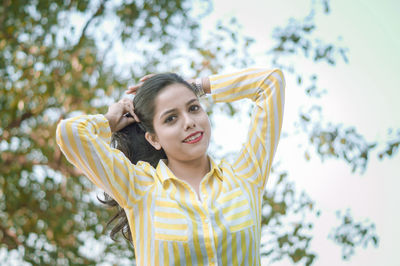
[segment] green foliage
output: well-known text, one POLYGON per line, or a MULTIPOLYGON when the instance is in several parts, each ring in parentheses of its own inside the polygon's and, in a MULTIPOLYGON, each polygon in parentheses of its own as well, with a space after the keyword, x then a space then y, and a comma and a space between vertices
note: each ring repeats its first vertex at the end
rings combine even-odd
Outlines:
MULTIPOLYGON (((375 147, 377 143, 368 143, 362 135, 356 132, 355 128, 351 127, 343 129, 343 125, 333 125, 330 123, 327 125, 315 117, 321 117, 321 108, 314 106, 309 110, 304 112, 300 111, 300 121, 299 123, 302 129, 308 134, 310 145, 314 146, 320 158, 323 160, 331 157, 341 159, 343 160, 352 166, 352 171, 354 172, 358 169, 363 173, 366 169, 369 154, 375 147)), ((308 153, 306 156, 308 160, 310 159, 308 153)))
POLYGON ((315 204, 304 192, 299 195, 295 188, 293 182, 289 181, 287 172, 276 173, 274 167, 271 174, 277 174, 279 177, 276 184, 269 184, 275 189, 271 190, 267 190, 264 196, 262 219, 263 231, 267 240, 261 243, 262 255, 269 257, 270 262, 278 261, 287 256, 295 263, 302 261, 307 265, 311 265, 317 256, 314 252, 310 251, 309 245, 312 238, 311 231, 314 225, 304 219, 308 216, 312 214, 318 217, 321 211, 315 210, 315 204), (291 217, 290 222, 286 217, 291 217))
POLYGON ((355 248, 358 246, 363 246, 365 249, 370 243, 377 248, 379 241, 378 237, 375 232, 375 225, 367 220, 363 222, 355 222, 351 216, 351 211, 347 209, 346 214, 342 215, 340 211, 337 211, 337 217, 342 220, 342 224, 334 229, 329 236, 332 239, 337 243, 342 246, 342 255, 343 259, 348 260, 355 252, 355 248))
POLYGON ((391 157, 395 155, 398 152, 400 144, 400 130, 397 130, 397 134, 394 133, 392 129, 389 129, 389 133, 388 142, 387 140, 386 148, 378 154, 379 158, 382 159, 385 157, 391 157))

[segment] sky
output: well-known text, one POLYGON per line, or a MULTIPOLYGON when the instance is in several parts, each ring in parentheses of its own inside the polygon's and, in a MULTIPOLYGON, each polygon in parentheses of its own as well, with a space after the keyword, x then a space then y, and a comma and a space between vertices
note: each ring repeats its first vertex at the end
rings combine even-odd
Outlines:
MULTIPOLYGON (((311 153, 311 161, 304 160, 304 150, 298 147, 299 139, 295 137, 281 139, 275 159, 282 169, 288 170, 290 180, 294 181, 298 190, 304 190, 316 203, 318 209, 322 210, 322 215, 315 220, 311 248, 319 255, 314 265, 400 265, 400 257, 396 254, 400 237, 400 214, 398 204, 400 200, 400 154, 391 159, 377 160, 377 152, 372 152, 366 171, 362 174, 351 172, 351 167, 342 161, 334 160, 321 161, 317 155, 311 153), (340 209, 343 213, 350 208, 352 216, 356 221, 372 221, 376 226, 376 232, 380 240, 379 247, 357 248, 354 256, 348 261, 341 260, 341 247, 335 244, 327 238, 333 227, 341 223, 336 217, 336 211, 340 209)), ((353 126, 370 142, 387 140, 389 128, 400 128, 400 106, 397 101, 400 97, 400 54, 398 50, 400 46, 400 21, 398 17, 400 13, 400 1, 389 0, 381 1, 355 1, 335 0, 330 3, 331 13, 325 16, 319 11, 316 17, 317 33, 321 40, 331 41, 347 47, 349 63, 340 62, 334 67, 297 62, 296 68, 301 68, 302 73, 314 71, 319 74, 318 84, 327 89, 327 93, 318 103, 322 105, 324 121, 331 121, 346 127, 353 126)), ((215 0, 213 4, 213 10, 201 21, 204 32, 213 29, 217 19, 235 17, 242 26, 242 34, 257 39, 254 48, 256 65, 265 66, 266 59, 262 52, 271 47, 273 27, 285 25, 290 17, 303 18, 309 13, 311 0, 287 0, 273 1, 247 0, 245 6, 243 1, 229 0, 215 0)), ((228 151, 237 151, 246 136, 246 127, 237 130, 237 120, 217 116, 213 134, 214 141, 222 146, 228 151), (226 134, 225 128, 234 128, 237 134, 226 134)), ((298 111, 308 100, 290 75, 287 75, 285 111, 283 132, 290 132, 298 116, 298 111)), ((290 265, 290 260, 284 260, 272 265, 290 265)), ((246 124, 246 117, 242 116, 240 122, 246 124)))

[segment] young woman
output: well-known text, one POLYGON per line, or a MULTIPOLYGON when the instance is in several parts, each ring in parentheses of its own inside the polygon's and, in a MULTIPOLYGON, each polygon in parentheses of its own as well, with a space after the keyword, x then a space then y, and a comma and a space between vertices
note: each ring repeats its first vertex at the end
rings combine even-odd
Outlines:
MULTIPOLYGON (((269 70, 252 68, 226 75, 217 75, 197 80, 191 85, 175 74, 159 74, 144 78, 143 84, 129 89, 128 93, 136 94, 133 101, 125 99, 113 104, 105 115, 85 115, 61 121, 57 129, 57 143, 70 162, 85 173, 90 180, 113 198, 121 208, 129 226, 128 237, 134 245, 137 265, 260 265, 261 211, 262 197, 279 139, 283 115, 285 82, 280 70, 269 70), (247 139, 233 164, 223 161, 217 164, 207 153, 211 132, 208 116, 199 103, 198 94, 209 93, 216 102, 227 102, 248 98, 255 102, 247 139)), ((226 129, 228 135, 234 129, 226 129)))

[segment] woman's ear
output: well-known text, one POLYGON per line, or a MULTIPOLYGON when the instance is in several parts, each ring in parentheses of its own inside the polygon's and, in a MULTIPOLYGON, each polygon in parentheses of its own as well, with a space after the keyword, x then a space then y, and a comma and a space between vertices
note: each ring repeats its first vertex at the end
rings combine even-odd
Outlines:
POLYGON ((152 134, 148 132, 145 133, 145 138, 156 150, 160 150, 162 148, 159 142, 158 143, 158 139, 156 135, 154 134, 152 134))

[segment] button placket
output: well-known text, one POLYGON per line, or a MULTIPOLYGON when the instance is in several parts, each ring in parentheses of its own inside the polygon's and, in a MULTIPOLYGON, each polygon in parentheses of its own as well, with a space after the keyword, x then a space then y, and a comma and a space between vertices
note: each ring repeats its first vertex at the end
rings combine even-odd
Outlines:
MULTIPOLYGON (((203 227, 204 225, 206 229, 207 228, 208 233, 207 235, 206 246, 208 241, 209 248, 211 249, 213 255, 211 256, 210 257, 209 261, 210 265, 217 265, 216 257, 217 253, 214 240, 214 233, 210 216, 207 216, 203 217, 203 227)), ((206 211, 207 215, 209 215, 208 210, 209 210, 207 207, 206 211)))

